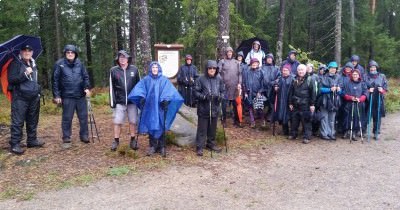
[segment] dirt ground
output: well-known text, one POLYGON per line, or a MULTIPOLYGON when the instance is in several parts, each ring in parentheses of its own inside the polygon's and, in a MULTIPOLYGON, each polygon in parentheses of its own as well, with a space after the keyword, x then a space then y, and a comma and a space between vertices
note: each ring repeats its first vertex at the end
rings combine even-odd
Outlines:
MULTIPOLYGON (((348 140, 338 139, 335 143, 316 139, 306 146, 299 141, 280 140, 262 137, 266 133, 257 131, 251 138, 248 128, 238 132, 228 128, 228 134, 233 140, 236 135, 248 136, 247 142, 232 142, 232 149, 228 154, 224 153, 210 157, 197 158, 189 149, 170 148, 170 155, 165 161, 157 157, 133 159, 107 156, 102 149, 109 146, 99 144, 95 145, 100 157, 105 156, 108 161, 104 164, 101 160, 94 162, 92 158, 79 156, 80 149, 69 151, 58 151, 37 167, 51 171, 47 165, 54 157, 60 159, 59 163, 67 166, 54 166, 53 173, 63 168, 76 168, 61 160, 67 155, 74 155, 76 159, 86 158, 87 165, 83 167, 83 161, 76 161, 83 171, 90 171, 100 167, 126 163, 138 167, 131 170, 125 177, 106 177, 82 186, 76 186, 46 190, 25 201, 15 200, 7 200, 0 202, 0 209, 400 209, 400 117, 398 113, 389 115, 383 120, 381 141, 361 144, 359 140, 350 144, 348 140), (141 162, 136 165, 130 162, 141 162)), ((17 178, 19 173, 31 172, 40 173, 32 167, 13 166, 13 176, 17 178)), ((11 171, 8 163, 1 176, 3 184, 10 184, 3 179, 19 180, 4 175, 11 171)), ((78 145, 77 148, 85 147, 90 145, 78 145)), ((42 179, 45 175, 37 176, 42 179)), ((56 148, 56 144, 49 146, 56 148)))

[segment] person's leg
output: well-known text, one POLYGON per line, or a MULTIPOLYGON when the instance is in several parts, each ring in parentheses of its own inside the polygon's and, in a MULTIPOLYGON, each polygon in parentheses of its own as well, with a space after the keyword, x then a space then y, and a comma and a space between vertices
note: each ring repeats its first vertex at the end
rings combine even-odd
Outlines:
POLYGON ((330 127, 329 119, 330 121, 328 114, 329 116, 327 109, 326 109, 322 107, 321 106, 320 111, 322 117, 320 125, 320 134, 322 139, 329 139, 328 135, 329 136, 330 135, 329 130, 329 125, 330 127))
POLYGON ((289 138, 291 139, 295 139, 297 137, 298 129, 298 128, 300 124, 300 113, 297 111, 296 111, 292 113, 291 123, 290 134, 289 138))
POLYGON ((204 148, 207 137, 208 132, 209 118, 206 118, 198 117, 198 122, 196 138, 196 147, 198 151, 198 149, 202 149, 204 148))
POLYGON ((129 124, 131 140, 130 141, 130 147, 135 150, 139 149, 138 148, 138 139, 136 139, 137 130, 136 126, 138 121, 138 110, 135 104, 128 104, 127 107, 127 112, 129 124))
MULTIPOLYGON (((80 128, 80 133, 79 131, 81 141, 86 142, 84 143, 89 143, 88 138, 88 111, 87 102, 85 97, 83 97, 79 99, 76 99, 77 106, 76 107, 77 115, 79 120, 80 128)), ((93 125, 93 129, 95 129, 94 127, 94 123, 93 125)), ((96 130, 92 131, 95 132, 95 131, 96 130)))
POLYGON ((62 118, 62 131, 63 135, 62 137, 63 141, 67 143, 71 141, 71 129, 72 121, 76 105, 75 101, 74 99, 64 98, 62 104, 63 109, 62 118))
POLYGON ((328 117, 329 115, 330 131, 330 136, 332 140, 335 140, 336 138, 335 122, 336 118, 336 112, 334 111, 330 112, 329 113, 328 117))
POLYGON ((222 118, 225 123, 226 119, 226 115, 227 115, 226 111, 229 101, 226 99, 222 99, 222 118))
POLYGON ((30 147, 39 147, 45 144, 44 143, 44 142, 38 140, 37 137, 37 128, 39 120, 40 104, 40 97, 38 97, 30 102, 29 101, 29 106, 26 113, 26 121, 27 141, 27 146, 30 147))
POLYGON ((233 100, 231 101, 233 108, 233 116, 234 122, 235 124, 239 124, 239 119, 238 115, 237 104, 235 100, 233 100))
POLYGON ((249 113, 250 117, 251 127, 254 128, 255 126, 255 124, 254 111, 253 107, 249 107, 249 113))
POLYGON ((222 150, 215 145, 217 145, 216 141, 216 137, 217 125, 218 119, 217 117, 213 117, 211 121, 211 124, 209 123, 207 131, 207 142, 206 144, 207 148, 208 148, 214 151, 219 152, 222 150))
POLYGON ((11 132, 11 138, 9 142, 12 151, 17 154, 21 154, 25 151, 20 148, 20 143, 23 135, 22 132, 23 127, 26 113, 28 107, 28 103, 25 101, 14 97, 11 104, 11 132))

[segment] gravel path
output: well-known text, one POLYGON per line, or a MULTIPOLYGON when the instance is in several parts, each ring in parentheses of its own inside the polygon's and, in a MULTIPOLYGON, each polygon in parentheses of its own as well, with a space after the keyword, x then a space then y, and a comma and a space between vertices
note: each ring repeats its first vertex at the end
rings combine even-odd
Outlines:
POLYGON ((174 164, 166 168, 151 172, 142 172, 134 175, 116 179, 104 179, 87 187, 75 187, 58 191, 47 192, 38 194, 33 200, 20 202, 13 200, 4 201, 0 203, 0 209, 400 209, 400 114, 393 114, 386 117, 383 121, 383 134, 380 141, 363 144, 359 141, 351 144, 346 140, 338 139, 337 143, 316 140, 306 146, 298 141, 286 141, 274 144, 266 148, 261 146, 248 149, 244 152, 234 152, 227 155, 223 154, 213 159, 206 157, 200 163, 193 166, 182 166, 174 164))

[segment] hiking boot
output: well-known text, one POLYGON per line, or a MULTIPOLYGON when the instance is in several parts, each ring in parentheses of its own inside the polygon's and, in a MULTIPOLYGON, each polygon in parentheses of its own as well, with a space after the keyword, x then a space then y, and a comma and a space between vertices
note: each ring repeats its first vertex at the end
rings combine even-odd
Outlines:
POLYGON ((342 139, 346 139, 350 138, 350 134, 349 131, 347 131, 343 134, 342 139))
POLYGON ((250 126, 250 128, 254 128, 252 129, 256 128, 255 122, 252 122, 250 126))
POLYGON ((351 140, 355 141, 359 140, 356 138, 356 134, 353 133, 351 140))
POLYGON ((138 143, 136 139, 131 139, 130 144, 130 148, 134 150, 138 150, 139 146, 138 148, 138 143))
POLYGON ((166 151, 165 147, 161 147, 159 150, 160 154, 162 157, 166 157, 166 151))
POLYGON ((156 151, 154 147, 149 147, 147 154, 147 156, 149 156, 153 155, 156 151))
POLYGON ((261 127, 264 128, 266 128, 266 121, 264 120, 261 127))
POLYGON ((116 151, 119 145, 119 141, 114 140, 112 143, 111 150, 112 151, 116 151))
POLYGON ((206 146, 207 149, 211 151, 213 151, 217 153, 219 153, 223 150, 222 149, 214 145, 212 146, 206 146))
POLYGON ((27 146, 28 148, 41 147, 45 144, 45 142, 38 139, 35 140, 27 143, 27 146))
POLYGON ((321 136, 321 139, 325 140, 329 140, 328 141, 332 139, 328 136, 321 136))
POLYGON ((197 148, 196 151, 197 156, 203 156, 203 148, 197 148))
POLYGON ((304 140, 303 138, 303 143, 306 144, 310 143, 310 140, 305 138, 304 140))
POLYGON ((290 140, 294 140, 298 137, 290 135, 288 138, 290 140))
POLYGON ((20 145, 21 144, 17 144, 13 146, 12 146, 10 150, 11 152, 17 155, 21 155, 26 151, 22 149, 20 145))
POLYGON ((89 137, 80 137, 80 141, 86 144, 90 143, 90 142, 88 138, 89 137))
POLYGON ((63 141, 63 143, 71 143, 71 139, 67 137, 66 137, 62 139, 63 141))
POLYGON ((234 121, 234 126, 238 127, 239 128, 243 128, 244 127, 242 123, 236 121, 235 123, 234 121))
POLYGON ((374 137, 375 140, 379 140, 379 134, 375 134, 374 137))
POLYGON ((328 136, 331 140, 336 141, 336 136, 334 135, 330 136, 328 136))

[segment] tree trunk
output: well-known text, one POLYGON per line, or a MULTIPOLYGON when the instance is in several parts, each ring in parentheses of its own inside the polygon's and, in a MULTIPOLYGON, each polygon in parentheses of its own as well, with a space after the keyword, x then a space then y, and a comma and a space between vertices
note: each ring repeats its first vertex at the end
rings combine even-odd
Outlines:
POLYGON ((374 15, 376 10, 376 0, 370 0, 370 2, 371 14, 374 15))
POLYGON ((60 58, 62 54, 61 53, 61 45, 60 36, 61 38, 60 31, 59 13, 58 8, 58 0, 54 0, 53 3, 54 11, 53 16, 54 14, 55 35, 55 41, 56 51, 54 54, 55 59, 53 60, 56 60, 60 58))
POLYGON ((91 87, 94 87, 95 85, 94 81, 94 77, 92 65, 92 57, 91 36, 90 29, 91 27, 89 15, 89 8, 91 5, 91 4, 90 0, 85 0, 84 3, 84 18, 85 36, 86 50, 87 64, 87 68, 89 76, 91 87))
POLYGON ((122 12, 123 0, 119 0, 116 2, 117 6, 117 11, 116 24, 117 42, 117 46, 118 50, 120 50, 124 49, 124 40, 123 35, 122 18, 122 12))
POLYGON ((136 0, 129 0, 129 37, 130 41, 129 42, 130 54, 132 58, 132 64, 135 64, 136 62, 136 7, 136 0))
POLYGON ((222 37, 223 36, 229 36, 229 28, 230 24, 229 13, 229 5, 230 1, 228 0, 218 0, 218 27, 217 48, 217 53, 218 59, 222 59, 224 56, 226 47, 230 46, 229 45, 229 39, 225 39, 225 43, 222 37))
POLYGON ((335 31, 335 59, 339 66, 341 65, 341 40, 342 36, 341 31, 341 27, 342 9, 342 0, 337 0, 336 5, 336 12, 335 31))
POLYGON ((141 27, 139 31, 140 31, 139 36, 140 49, 141 49, 142 62, 144 66, 145 71, 147 71, 147 67, 150 63, 152 59, 151 50, 151 42, 150 35, 149 22, 148 5, 147 0, 137 0, 138 10, 138 25, 141 27))
POLYGON ((351 35, 351 48, 350 57, 351 55, 351 54, 355 53, 356 50, 355 45, 356 41, 355 43, 355 9, 354 0, 349 0, 350 6, 350 19, 351 35))
POLYGON ((314 9, 315 8, 316 0, 310 0, 308 1, 309 5, 308 20, 308 38, 309 36, 308 43, 308 51, 313 51, 315 46, 315 33, 316 29, 314 9))
MULTIPOLYGON (((238 24, 237 23, 235 30, 236 35, 235 40, 235 47, 238 47, 240 43, 239 36, 240 33, 238 28, 238 24)), ((235 0, 235 4, 236 14, 239 14, 239 0, 235 0)))
POLYGON ((46 37, 45 39, 46 34, 45 23, 45 5, 43 2, 40 6, 38 14, 39 24, 39 33, 41 37, 42 47, 43 51, 42 52, 43 57, 45 57, 44 62, 42 68, 41 77, 41 82, 42 86, 45 90, 50 88, 51 80, 51 69, 47 68, 49 66, 48 64, 50 59, 47 58, 49 58, 47 48, 48 43, 46 37))
POLYGON ((278 37, 276 47, 276 58, 277 56, 276 63, 277 65, 281 65, 282 61, 283 43, 284 30, 285 16, 285 0, 280 0, 280 11, 278 21, 278 30, 277 28, 278 33, 278 37))

